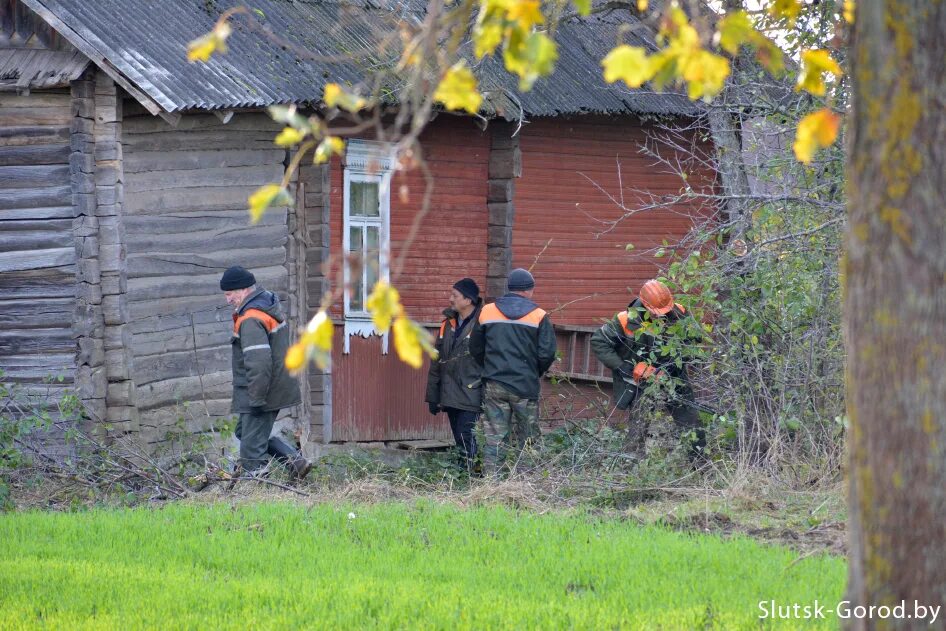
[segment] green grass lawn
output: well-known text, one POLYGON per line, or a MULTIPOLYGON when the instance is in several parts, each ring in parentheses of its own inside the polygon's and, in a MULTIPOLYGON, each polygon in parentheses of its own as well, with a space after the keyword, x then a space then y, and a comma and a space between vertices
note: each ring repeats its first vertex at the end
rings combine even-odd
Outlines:
MULTIPOLYGON (((279 503, 240 505, 171 505, 158 509, 103 510, 78 513, 19 513, 0 515, 0 628, 225 629, 301 628, 702 629, 770 628, 759 616, 759 601, 836 603, 841 598, 846 572, 844 560, 821 555, 802 558, 792 550, 762 546, 750 540, 688 535, 612 519, 554 514, 540 515, 497 507, 466 509, 423 502, 344 506, 279 503)), ((774 628, 818 628, 811 620, 779 622, 774 628)), ((829 617, 820 628, 837 628, 837 620, 829 617)))

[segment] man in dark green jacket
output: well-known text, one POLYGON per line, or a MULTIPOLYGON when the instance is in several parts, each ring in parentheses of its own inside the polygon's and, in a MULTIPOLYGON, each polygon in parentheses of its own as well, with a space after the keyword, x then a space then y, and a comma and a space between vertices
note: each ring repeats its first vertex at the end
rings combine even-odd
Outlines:
POLYGON ((692 405, 694 396, 687 376, 686 365, 666 349, 671 327, 689 317, 681 305, 674 302, 672 294, 663 283, 652 279, 642 286, 639 296, 629 304, 627 310, 621 312, 592 335, 590 343, 592 350, 599 361, 612 370, 615 403, 618 409, 628 410, 628 446, 631 452, 639 457, 643 455, 647 429, 640 414, 640 392, 652 379, 670 378, 672 391, 668 407, 677 427, 694 432, 695 438, 690 445, 690 458, 700 455, 705 445, 705 433, 696 410, 692 405))
POLYGON ((516 458, 528 441, 541 438, 538 423, 538 401, 540 393, 540 379, 555 361, 556 339, 549 316, 531 300, 535 283, 531 273, 520 268, 512 271, 507 280, 508 293, 482 308, 470 340, 470 352, 483 367, 482 379, 484 383, 483 428, 486 445, 483 451, 483 465, 486 473, 495 474, 506 464, 510 443, 517 448, 516 458))
POLYGON ((464 278, 453 285, 450 297, 450 308, 443 310, 445 318, 442 322, 436 344, 439 355, 437 360, 431 362, 427 380, 426 398, 431 414, 437 415, 446 411, 457 447, 463 456, 465 465, 469 471, 473 470, 476 451, 474 428, 481 405, 481 367, 470 354, 469 340, 482 304, 478 285, 471 278, 464 278))
POLYGON ((289 346, 289 331, 277 297, 273 293, 257 287, 254 275, 243 267, 235 266, 227 269, 219 283, 228 303, 233 307, 232 368, 233 393, 231 411, 240 415, 235 434, 240 441, 240 464, 243 471, 249 473, 260 472, 267 464, 267 454, 286 464, 294 478, 303 478, 312 466, 301 454, 277 437, 270 437, 279 410, 301 404, 301 396, 298 382, 285 368, 284 359, 289 346))

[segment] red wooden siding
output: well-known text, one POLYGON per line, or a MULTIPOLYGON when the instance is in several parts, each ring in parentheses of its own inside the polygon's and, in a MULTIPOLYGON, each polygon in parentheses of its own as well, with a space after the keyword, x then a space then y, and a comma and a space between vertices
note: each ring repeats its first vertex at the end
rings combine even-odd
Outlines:
MULTIPOLYGON (((545 119, 534 121, 523 129, 521 142, 523 173, 515 188, 515 222, 513 236, 513 267, 530 267, 539 258, 532 270, 536 278, 535 301, 552 314, 554 323, 578 325, 598 324, 626 306, 636 289, 658 271, 654 257, 638 253, 661 244, 664 239, 672 243, 688 231, 698 210, 684 207, 646 211, 624 221, 608 234, 600 234, 608 227, 600 222, 617 220, 624 213, 607 195, 620 199, 623 187, 625 203, 631 207, 640 203, 632 189, 644 189, 656 195, 679 193, 682 180, 638 151, 645 138, 645 130, 632 118, 584 117, 575 119, 545 119), (632 242, 637 250, 628 253, 624 246, 632 242)), ((690 176, 691 185, 696 186, 697 177, 690 176)))
MULTIPOLYGON (((423 198, 426 183, 419 169, 394 177, 391 194, 392 279, 410 316, 423 323, 439 323, 454 281, 469 275, 483 288, 486 270, 487 209, 486 204, 489 146, 489 136, 477 128, 472 120, 444 115, 433 122, 421 137, 424 156, 435 177, 431 206, 419 232, 409 249, 401 277, 393 278, 394 262, 401 252, 423 198), (401 185, 407 185, 407 200, 401 198, 401 185)), ((430 416, 424 402, 427 369, 415 371, 398 360, 391 340, 389 355, 381 355, 379 339, 350 338, 351 354, 342 355, 343 339, 337 328, 332 373, 332 441, 394 440, 416 438, 452 438, 446 418, 430 416)), ((343 232, 343 170, 337 161, 331 171, 331 249, 333 260, 340 260, 343 232)), ((342 318, 340 300, 333 312, 334 317, 342 318)))

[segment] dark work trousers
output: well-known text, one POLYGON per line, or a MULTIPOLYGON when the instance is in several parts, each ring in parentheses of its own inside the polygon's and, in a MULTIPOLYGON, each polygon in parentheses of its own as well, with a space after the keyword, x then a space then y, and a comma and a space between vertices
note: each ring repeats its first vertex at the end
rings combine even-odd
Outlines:
POLYGON ((251 472, 265 466, 269 459, 267 451, 269 439, 277 416, 279 411, 255 413, 240 413, 234 436, 240 441, 240 463, 245 472, 251 472))
POLYGON ((476 444, 474 434, 474 429, 478 416, 477 412, 447 407, 444 410, 448 416, 451 428, 457 447, 461 454, 468 469, 473 467, 476 451, 476 444))
MULTIPOLYGON (((694 431, 694 438, 688 442, 688 455, 692 459, 703 453, 706 441, 705 432, 697 410, 686 402, 694 401, 694 395, 691 387, 687 379, 683 378, 678 381, 674 392, 667 404, 667 409, 670 413, 679 433, 694 431)), ((628 432, 627 446, 632 453, 642 456, 649 427, 645 420, 642 408, 642 397, 638 395, 628 412, 628 432)))

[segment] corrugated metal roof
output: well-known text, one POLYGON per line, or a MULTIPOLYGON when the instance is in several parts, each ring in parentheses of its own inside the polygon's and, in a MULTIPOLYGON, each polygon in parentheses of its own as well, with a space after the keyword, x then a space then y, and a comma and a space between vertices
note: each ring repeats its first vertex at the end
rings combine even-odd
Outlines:
MULTIPOLYGON (((229 39, 230 54, 213 56, 209 63, 188 63, 185 56, 186 43, 210 30, 221 12, 238 3, 231 0, 163 0, 159 2, 133 2, 122 0, 22 0, 41 15, 52 15, 65 26, 63 35, 94 60, 104 59, 168 112, 192 109, 225 109, 258 107, 281 103, 319 102, 327 81, 357 85, 373 67, 384 66, 387 60, 378 59, 374 41, 400 19, 416 19, 419 10, 407 4, 381 7, 330 0, 255 0, 252 6, 257 20, 288 43, 284 46, 240 25, 229 39), (318 58, 301 54, 302 49, 313 52, 318 58)), ((634 21, 624 13, 620 19, 606 15, 564 21, 556 32, 560 56, 554 76, 538 81, 530 93, 519 93, 516 80, 505 71, 500 60, 487 58, 476 66, 482 89, 488 96, 487 107, 507 118, 519 117, 519 102, 527 115, 539 116, 582 113, 694 114, 699 108, 681 94, 658 94, 606 85, 601 77, 600 61, 617 40, 618 27, 634 21)), ((633 29, 630 38, 653 48, 645 28, 633 29)))

